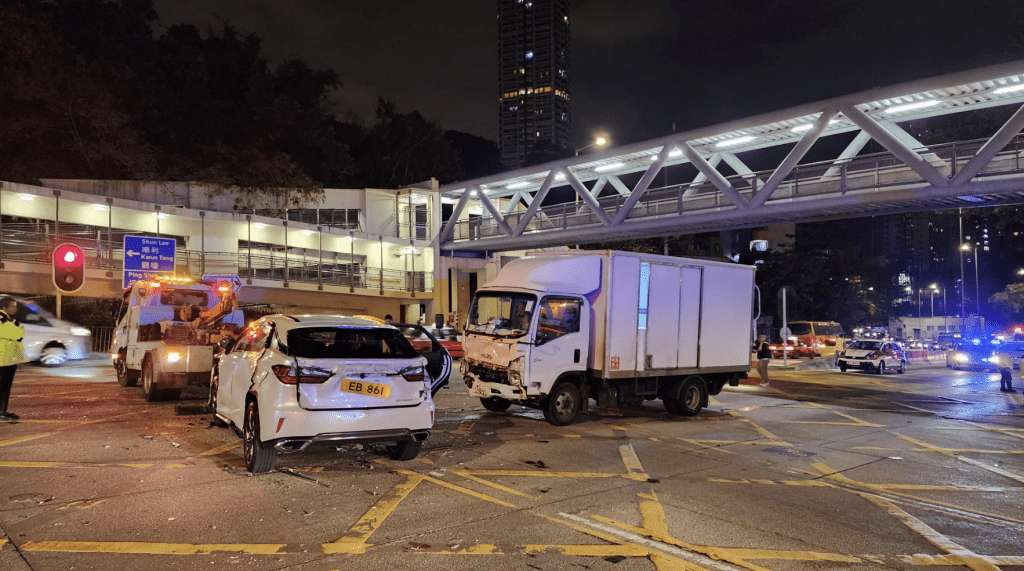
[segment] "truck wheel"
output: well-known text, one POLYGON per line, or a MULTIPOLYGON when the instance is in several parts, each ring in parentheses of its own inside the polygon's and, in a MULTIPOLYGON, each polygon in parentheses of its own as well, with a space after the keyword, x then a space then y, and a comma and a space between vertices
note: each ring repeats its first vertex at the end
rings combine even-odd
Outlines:
POLYGON ((706 387, 704 383, 700 378, 692 377, 683 381, 678 400, 679 404, 679 414, 686 416, 695 416, 700 412, 706 399, 706 387))
POLYGON ((581 409, 581 396, 577 387, 570 382, 564 381, 556 385, 542 407, 545 418, 551 424, 557 426, 563 426, 571 424, 578 415, 581 409))
POLYGON ((886 369, 886 365, 884 361, 880 361, 877 367, 875 372, 879 375, 883 375, 885 373, 886 369))
POLYGON ((142 367, 142 391, 143 397, 146 402, 154 402, 160 400, 161 395, 157 385, 157 381, 151 356, 145 356, 142 367))
POLYGON ((118 384, 123 387, 132 387, 137 385, 139 377, 127 368, 126 357, 125 352, 119 352, 118 358, 115 362, 115 368, 117 375, 118 384))
POLYGON ((493 412, 503 412, 509 409, 512 403, 509 400, 497 397, 480 398, 481 403, 486 410, 493 412))
POLYGON ((840 371, 844 373, 847 371, 847 365, 843 363, 842 362, 839 366, 840 371))
POLYGON ((682 415, 681 404, 680 399, 668 396, 663 397, 663 404, 667 412, 673 415, 682 415))
POLYGON ((419 453, 422 446, 422 442, 416 441, 403 441, 391 446, 386 447, 387 454, 390 459, 397 461, 406 461, 414 459, 419 453))
POLYGON ((906 370, 906 362, 905 360, 901 360, 900 364, 897 370, 898 375, 899 374, 904 374, 906 370))
POLYGON ((270 472, 276 463, 277 455, 273 449, 264 447, 259 435, 259 415, 256 400, 251 400, 247 406, 244 420, 243 437, 244 457, 247 469, 254 474, 270 472))

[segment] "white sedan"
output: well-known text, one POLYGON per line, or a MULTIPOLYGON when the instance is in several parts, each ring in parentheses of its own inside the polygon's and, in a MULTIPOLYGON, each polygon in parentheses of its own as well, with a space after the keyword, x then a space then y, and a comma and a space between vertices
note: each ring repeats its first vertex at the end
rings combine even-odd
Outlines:
POLYGON ((210 407, 219 421, 236 427, 242 433, 246 466, 253 474, 273 470, 278 453, 300 452, 312 446, 333 447, 349 444, 384 443, 390 458, 402 461, 415 459, 432 428, 434 412, 429 365, 398 329, 363 318, 319 315, 271 315, 253 322, 219 359, 211 376, 210 407))

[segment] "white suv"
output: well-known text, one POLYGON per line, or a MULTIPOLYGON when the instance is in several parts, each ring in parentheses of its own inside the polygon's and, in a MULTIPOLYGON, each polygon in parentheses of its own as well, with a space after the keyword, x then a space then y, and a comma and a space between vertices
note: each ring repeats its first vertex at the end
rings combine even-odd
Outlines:
POLYGON ((253 474, 273 470, 277 454, 304 451, 310 446, 327 447, 359 443, 386 443, 389 457, 403 461, 415 458, 433 426, 434 412, 428 363, 396 328, 362 318, 321 315, 271 315, 253 322, 219 359, 211 376, 210 406, 219 421, 233 425, 242 433, 246 466, 253 474))

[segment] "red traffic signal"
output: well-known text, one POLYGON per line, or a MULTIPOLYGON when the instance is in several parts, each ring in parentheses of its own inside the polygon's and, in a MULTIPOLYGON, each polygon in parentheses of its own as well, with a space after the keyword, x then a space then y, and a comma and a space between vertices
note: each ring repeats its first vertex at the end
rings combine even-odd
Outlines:
POLYGON ((65 243, 54 248, 52 260, 53 282, 58 290, 65 293, 72 293, 79 290, 84 283, 85 256, 81 248, 75 244, 65 243))

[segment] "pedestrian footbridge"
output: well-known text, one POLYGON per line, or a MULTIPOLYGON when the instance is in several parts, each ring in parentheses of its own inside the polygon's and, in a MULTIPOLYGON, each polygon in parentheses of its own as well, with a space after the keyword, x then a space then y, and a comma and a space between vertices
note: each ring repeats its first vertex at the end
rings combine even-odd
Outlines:
POLYGON ((1024 201, 1024 108, 1024 64, 1023 60, 859 93, 563 160, 441 187, 442 195, 455 204, 454 213, 439 234, 442 250, 509 250, 702 232, 893 213, 1016 204, 1024 201), (926 147, 907 130, 908 123, 950 115, 965 123, 975 120, 971 112, 997 107, 1006 109, 1007 121, 987 138, 926 147), (836 149, 827 160, 804 162, 811 149, 836 149), (755 171, 747 165, 778 155, 772 168, 755 171), (550 196, 560 191, 577 197, 551 205, 550 196), (868 142, 876 141, 884 152, 866 153, 868 142))

